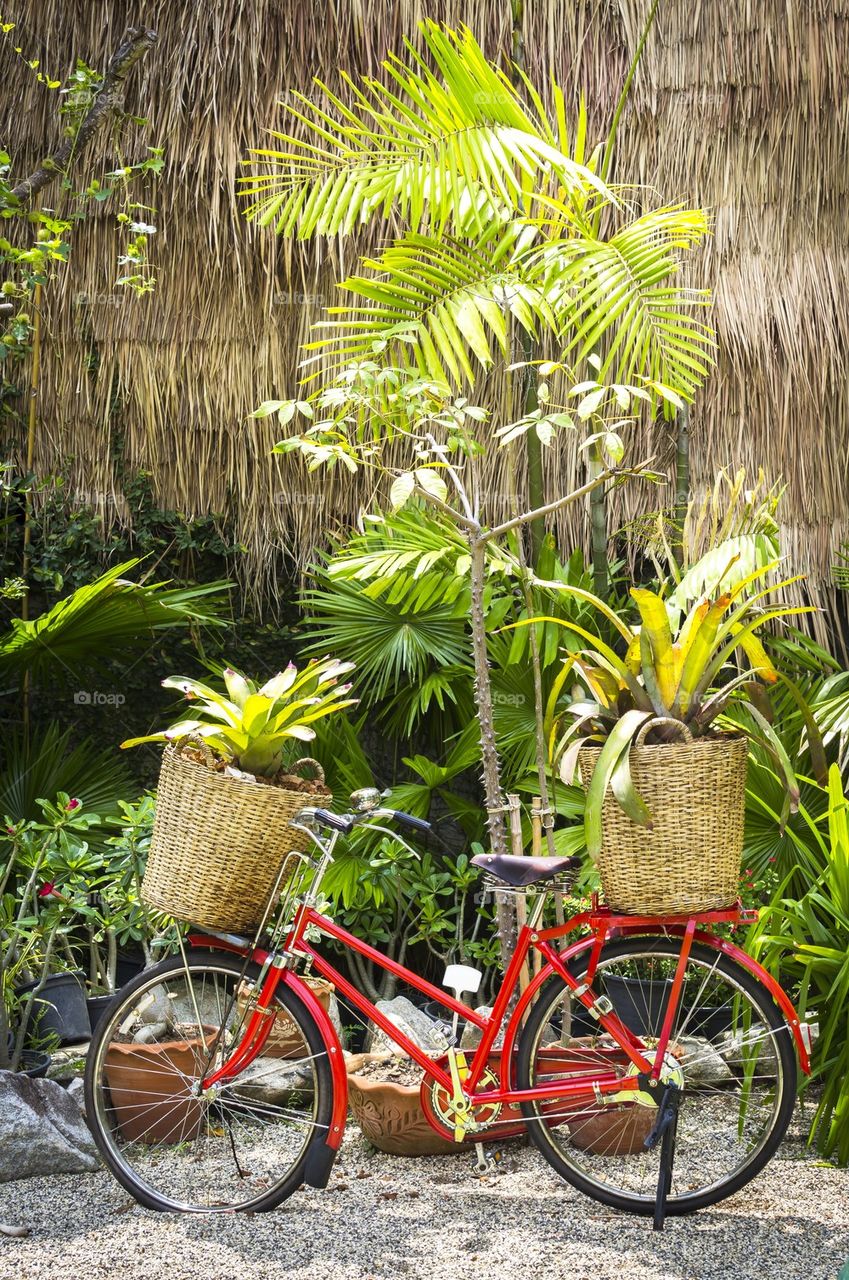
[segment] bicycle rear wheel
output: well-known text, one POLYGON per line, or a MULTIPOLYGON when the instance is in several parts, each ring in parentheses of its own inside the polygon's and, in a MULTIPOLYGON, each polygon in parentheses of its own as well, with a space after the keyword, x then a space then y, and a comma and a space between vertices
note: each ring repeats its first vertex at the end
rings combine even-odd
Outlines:
POLYGON ((86 1118, 110 1171, 139 1202, 151 1209, 206 1213, 270 1210, 300 1186, 312 1144, 325 1142, 332 1112, 333 1084, 323 1040, 313 1017, 289 987, 277 987, 275 1027, 259 1056, 236 1078, 202 1092, 200 1085, 232 1052, 243 1033, 251 987, 260 970, 235 957, 205 952, 164 961, 132 981, 98 1025, 89 1050, 85 1086, 86 1118))
MULTIPOLYGON (((774 1153, 789 1124, 796 1093, 796 1060, 791 1033, 770 995, 745 968, 706 945, 694 944, 686 966, 684 988, 674 1022, 665 1068, 682 1090, 667 1214, 683 1214, 710 1205, 734 1193, 758 1173, 774 1153)), ((604 1100, 522 1104, 530 1136, 554 1169, 584 1193, 608 1205, 643 1215, 654 1212, 661 1145, 647 1152, 643 1144, 658 1111, 649 1094, 623 1091, 604 1100)), ((567 985, 555 976, 541 990, 521 1037, 517 1061, 518 1088, 613 1071, 625 1075, 634 1068, 610 1037, 583 1034, 587 1028, 569 1022, 582 1006, 570 1001, 567 985)), ((604 947, 592 989, 611 998, 616 1012, 650 1050, 660 1033, 681 946, 679 938, 640 936, 615 941, 604 947)), ((587 952, 572 963, 576 978, 586 973, 587 952)))

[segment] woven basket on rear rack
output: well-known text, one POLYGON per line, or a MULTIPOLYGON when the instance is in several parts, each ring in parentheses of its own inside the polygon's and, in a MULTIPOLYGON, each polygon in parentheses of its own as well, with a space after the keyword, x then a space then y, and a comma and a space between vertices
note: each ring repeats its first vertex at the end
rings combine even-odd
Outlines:
MULTIPOLYGON (((319 798, 308 793, 229 776, 186 758, 170 746, 164 752, 158 787, 153 834, 142 889, 144 901, 178 919, 213 929, 246 932, 261 921, 286 856, 302 841, 288 823, 300 809, 319 798)), ((301 760, 292 769, 308 764, 324 778, 316 761, 301 760)), ((319 797, 322 806, 332 802, 326 791, 319 797)))
MULTIPOLYGON (((685 729, 687 741, 645 746, 635 741, 628 760, 635 791, 645 801, 654 822, 651 829, 636 824, 624 813, 609 787, 602 808, 602 849, 597 860, 605 902, 615 910, 650 915, 699 912, 728 906, 738 898, 743 835, 748 742, 742 738, 702 738, 694 741, 685 729)), ((602 748, 588 747, 580 751, 579 760, 583 785, 587 788, 602 748)))

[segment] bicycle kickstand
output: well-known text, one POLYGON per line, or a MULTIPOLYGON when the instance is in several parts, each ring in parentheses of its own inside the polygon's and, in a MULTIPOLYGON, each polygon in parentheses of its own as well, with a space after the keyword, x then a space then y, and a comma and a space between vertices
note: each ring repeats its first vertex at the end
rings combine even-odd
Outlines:
POLYGON ((666 1215, 666 1204, 671 1187, 677 1129, 678 1112, 681 1099, 681 1089, 673 1082, 668 1082, 664 1087, 664 1093, 658 1108, 658 1116, 651 1131, 644 1141, 644 1147, 648 1150, 653 1149, 660 1140, 661 1145, 657 1189, 653 1219, 654 1230, 659 1231, 663 1229, 666 1215))

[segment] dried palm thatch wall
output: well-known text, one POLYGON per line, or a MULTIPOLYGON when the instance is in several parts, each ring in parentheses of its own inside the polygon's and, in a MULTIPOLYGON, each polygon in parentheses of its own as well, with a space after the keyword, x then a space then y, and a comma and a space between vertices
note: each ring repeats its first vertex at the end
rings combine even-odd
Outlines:
MULTIPOLYGON (((52 74, 67 73, 76 54, 102 66, 126 25, 143 23, 159 31, 159 44, 134 75, 130 105, 152 121, 145 142, 164 142, 169 160, 157 199, 159 292, 145 301, 114 289, 116 239, 112 220, 102 215, 83 227, 63 282, 47 299, 48 343, 36 465, 72 474, 71 491, 120 504, 117 453, 130 467, 148 470, 161 503, 192 512, 227 512, 248 549, 246 577, 258 593, 273 593, 283 549, 302 560, 331 525, 356 511, 358 495, 342 477, 321 489, 269 455, 274 429, 244 417, 262 399, 292 389, 298 349, 338 273, 354 263, 354 244, 285 245, 243 223, 233 190, 240 159, 279 115, 275 100, 318 75, 333 80, 336 67, 375 73, 382 58, 424 15, 468 23, 494 58, 510 48, 510 0, 415 3, 410 0, 138 0, 8 0, 9 16, 52 74)), ((721 466, 760 463, 789 480, 786 551, 827 595, 830 565, 849 528, 849 307, 849 0, 663 1, 621 127, 615 178, 653 187, 659 200, 684 199, 713 209, 716 229, 696 273, 715 288, 719 367, 693 414, 693 475, 698 487, 721 466)), ((611 112, 650 0, 526 1, 524 42, 527 69, 540 82, 552 65, 561 80, 583 90, 599 136, 611 112)), ((0 133, 21 170, 55 126, 55 103, 12 57, 0 51, 4 92, 0 106, 0 133)), ((553 489, 570 484, 580 468, 572 441, 547 463, 553 489)), ((632 486, 622 500, 621 517, 658 505, 657 492, 632 486)), ((671 465, 669 432, 655 427, 652 447, 671 465)), ((585 539, 585 514, 576 512, 567 534, 585 539)), ((507 393, 498 380, 486 392, 495 402, 507 393)), ((496 461, 490 489, 499 493, 496 461)))

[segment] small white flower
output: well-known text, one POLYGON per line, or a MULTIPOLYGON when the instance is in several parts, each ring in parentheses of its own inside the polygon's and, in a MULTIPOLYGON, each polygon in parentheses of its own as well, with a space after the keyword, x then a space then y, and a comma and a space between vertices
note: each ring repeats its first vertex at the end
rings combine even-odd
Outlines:
POLYGON ((130 225, 130 231, 135 234, 140 235, 152 235, 156 233, 157 228, 153 225, 140 222, 132 222, 130 225))

